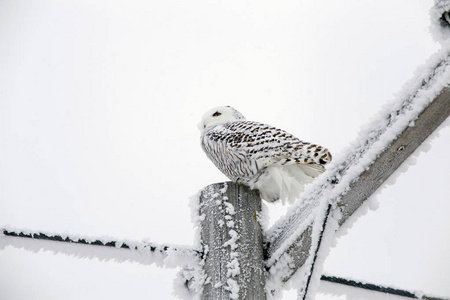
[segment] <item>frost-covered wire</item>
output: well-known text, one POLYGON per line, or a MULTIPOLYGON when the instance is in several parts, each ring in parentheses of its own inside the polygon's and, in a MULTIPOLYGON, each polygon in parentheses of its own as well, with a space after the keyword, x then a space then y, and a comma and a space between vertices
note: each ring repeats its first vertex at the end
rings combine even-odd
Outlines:
POLYGON ((317 246, 315 250, 314 257, 310 267, 309 275, 308 275, 305 288, 302 299, 305 300, 308 293, 309 286, 311 281, 311 278, 313 274, 315 265, 322 240, 324 231, 327 224, 328 218, 332 207, 329 203, 325 216, 324 220, 322 224, 322 229, 320 233, 317 246))
MULTIPOLYGON (((61 242, 76 243, 88 245, 104 246, 109 247, 121 248, 138 250, 139 246, 130 246, 127 244, 114 241, 107 241, 107 242, 100 240, 92 240, 81 238, 76 238, 64 237, 60 235, 49 235, 42 233, 32 233, 16 232, 3 229, 2 231, 5 236, 19 237, 35 239, 55 241, 61 242)), ((160 252, 164 252, 168 250, 170 246, 157 246, 148 245, 143 246, 153 252, 157 251, 160 252)))
POLYGON ((446 299, 436 297, 426 296, 416 292, 412 292, 405 290, 377 285, 369 283, 365 283, 353 280, 332 276, 322 275, 320 279, 324 281, 335 283, 357 288, 378 292, 400 296, 416 299, 433 300, 444 300, 446 299))
MULTIPOLYGON (((18 230, 2 229, 1 232, 4 236, 14 237, 37 240, 44 240, 61 242, 88 245, 102 246, 110 248, 118 248, 136 250, 148 250, 152 253, 159 253, 165 255, 170 251, 187 252, 201 260, 204 251, 182 248, 177 248, 173 246, 165 245, 155 245, 138 243, 141 245, 139 247, 137 243, 127 243, 112 241, 108 241, 101 239, 92 240, 84 238, 77 238, 59 235, 41 233, 23 232, 18 230)), ((415 299, 434 300, 446 300, 448 299, 426 296, 415 292, 372 284, 328 275, 323 275, 319 278, 324 281, 369 290, 389 294, 407 297, 415 299)), ((184 269, 184 273, 189 269, 184 269)))
POLYGON ((130 240, 122 240, 110 238, 93 238, 70 236, 62 234, 35 232, 28 230, 21 230, 8 228, 4 228, 0 230, 0 240, 3 240, 3 244, 15 246, 31 251, 35 251, 42 249, 59 253, 65 253, 81 257, 99 257, 103 259, 113 259, 117 261, 122 261, 131 260, 147 264, 157 263, 157 265, 174 267, 187 265, 191 262, 202 259, 203 255, 203 251, 188 247, 169 245, 161 245, 154 243, 132 241, 130 240), (87 254, 86 250, 81 250, 77 248, 70 249, 53 244, 42 243, 38 244, 34 244, 19 242, 5 241, 4 237, 17 237, 23 240, 36 240, 51 241, 82 245, 101 246, 105 248, 131 250, 130 252, 117 252, 115 256, 112 252, 87 251, 92 254, 87 254))

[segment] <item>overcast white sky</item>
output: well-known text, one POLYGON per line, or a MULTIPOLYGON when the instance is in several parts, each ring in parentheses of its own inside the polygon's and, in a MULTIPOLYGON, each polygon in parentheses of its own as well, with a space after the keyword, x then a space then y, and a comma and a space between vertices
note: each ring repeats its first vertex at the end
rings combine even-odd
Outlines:
MULTIPOLYGON (((388 101, 392 99, 419 66, 440 47, 430 36, 428 12, 434 1, 391 0, 387 1, 202 1, 23 1, 1 0, 0 10, 0 225, 84 236, 107 236, 136 240, 147 239, 153 242, 192 245, 194 232, 188 198, 208 184, 227 180, 202 153, 197 126, 202 114, 213 106, 232 105, 247 117, 285 129, 301 139, 326 146, 336 156, 355 139, 360 128, 388 101)), ((450 224, 449 159, 450 131, 447 127, 433 140, 431 150, 418 156, 416 164, 378 195, 379 208, 360 218, 331 251, 325 263, 325 273, 450 297, 450 224)), ((85 258, 47 251, 30 252, 31 243, 24 247, 0 244, 0 299, 119 299, 131 296, 135 299, 173 299, 172 282, 178 270, 127 262, 103 261, 89 255, 90 247, 70 246, 85 254, 85 258)), ((324 294, 325 286, 316 299, 351 299, 324 294)), ((275 219, 281 204, 269 205, 275 219)), ((296 293, 285 293, 285 299, 292 299, 296 293)))

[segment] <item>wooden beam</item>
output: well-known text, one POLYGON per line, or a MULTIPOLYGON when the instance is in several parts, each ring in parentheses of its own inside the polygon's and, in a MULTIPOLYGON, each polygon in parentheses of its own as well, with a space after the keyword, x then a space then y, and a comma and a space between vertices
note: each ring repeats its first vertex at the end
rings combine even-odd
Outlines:
POLYGON ((441 94, 428 106, 424 110, 414 122, 414 126, 407 127, 377 159, 369 168, 360 175, 358 181, 350 185, 350 189, 341 199, 338 203, 343 216, 338 222, 342 225, 358 209, 360 205, 382 185, 389 177, 422 143, 450 114, 450 88, 445 88, 441 94))
POLYGON ((261 210, 261 201, 258 190, 251 191, 248 187, 231 182, 210 185, 203 189, 200 196, 201 238, 204 249, 204 268, 207 278, 203 287, 202 300, 229 299, 266 299, 265 292, 265 275, 263 251, 263 239, 261 227, 258 221, 258 216, 261 210))
POLYGON ((447 58, 436 65, 434 72, 430 72, 430 76, 426 78, 416 92, 403 101, 401 105, 383 119, 386 128, 374 128, 368 136, 367 140, 360 144, 362 149, 356 149, 350 153, 342 164, 335 166, 335 170, 327 173, 329 177, 313 184, 311 193, 301 201, 305 203, 283 218, 268 234, 266 251, 267 265, 271 270, 272 277, 280 276, 279 280, 286 282, 306 261, 311 254, 316 252, 313 248, 317 246, 318 242, 312 238, 313 220, 310 216, 318 209, 319 204, 325 201, 337 205, 333 210, 340 209, 342 216, 339 221, 341 225, 360 207, 362 203, 380 187, 387 179, 450 114, 450 88, 442 87, 442 83, 435 84, 450 63, 447 58), (420 92, 441 87, 441 93, 419 113, 417 119, 412 115, 408 123, 402 125, 405 129, 395 137, 391 132, 385 135, 389 128, 395 127, 406 120, 400 117, 409 113, 420 92), (354 170, 347 172, 352 166, 357 165, 365 154, 370 152, 375 143, 382 138, 389 141, 386 147, 368 167, 357 172, 356 177, 354 170), (348 173, 352 173, 350 177, 357 179, 349 184, 346 177, 348 173))

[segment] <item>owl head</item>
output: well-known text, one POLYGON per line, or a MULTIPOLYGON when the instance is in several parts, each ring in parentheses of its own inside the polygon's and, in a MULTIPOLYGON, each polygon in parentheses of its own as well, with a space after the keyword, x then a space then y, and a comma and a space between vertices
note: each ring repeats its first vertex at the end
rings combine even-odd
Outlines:
POLYGON ((212 109, 203 115, 199 128, 202 132, 211 127, 226 123, 231 122, 238 120, 245 120, 245 118, 240 112, 233 108, 229 106, 223 106, 221 107, 217 107, 212 109))

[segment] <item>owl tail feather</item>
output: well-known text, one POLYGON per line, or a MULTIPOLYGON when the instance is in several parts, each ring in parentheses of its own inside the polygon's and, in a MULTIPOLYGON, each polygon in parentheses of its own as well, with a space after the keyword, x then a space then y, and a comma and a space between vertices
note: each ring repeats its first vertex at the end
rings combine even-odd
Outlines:
POLYGON ((251 188, 255 188, 259 190, 262 198, 268 202, 272 202, 280 199, 284 205, 287 202, 292 204, 297 199, 304 190, 305 185, 313 181, 316 174, 308 174, 300 164, 293 164, 291 165, 268 167, 255 183, 251 184, 251 188))

